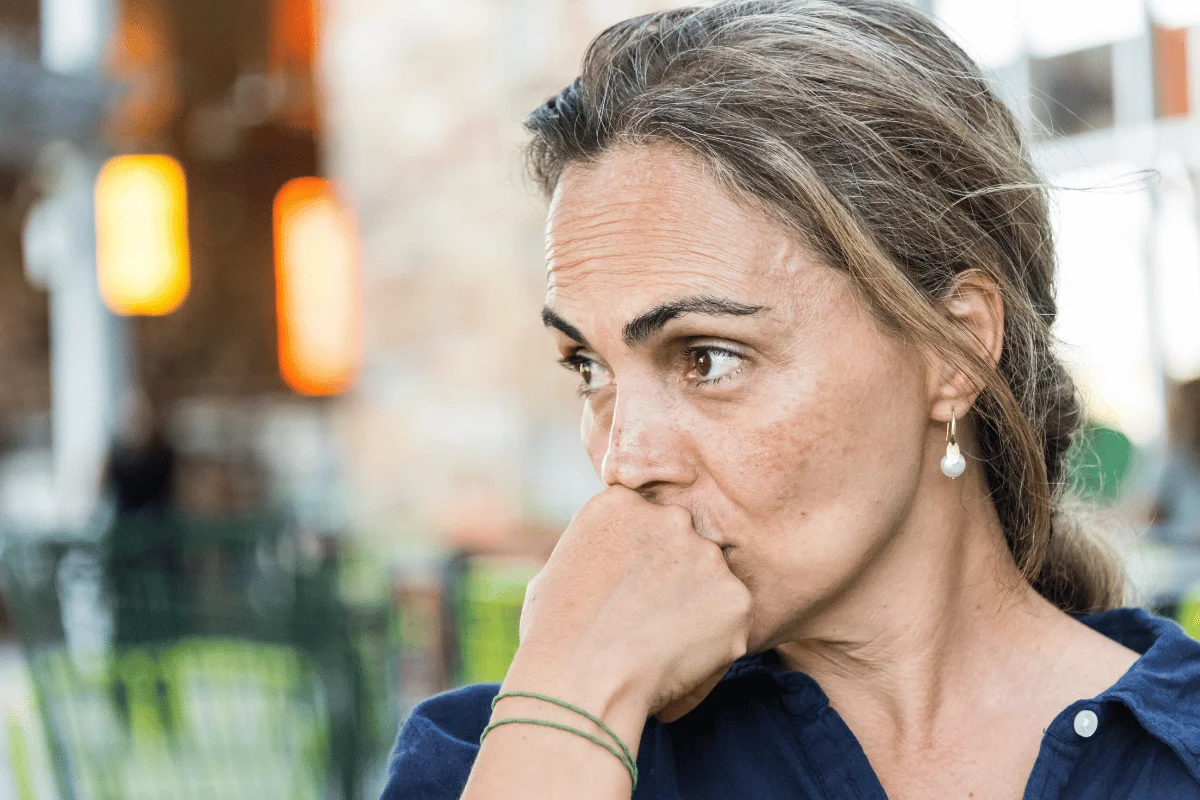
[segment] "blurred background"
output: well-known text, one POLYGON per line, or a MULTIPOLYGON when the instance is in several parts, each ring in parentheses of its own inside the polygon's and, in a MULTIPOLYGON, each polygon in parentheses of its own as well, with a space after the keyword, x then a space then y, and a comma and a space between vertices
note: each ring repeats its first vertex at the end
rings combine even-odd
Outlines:
MULTIPOLYGON (((523 116, 573 78, 585 44, 609 23, 665 5, 647 0, 0 0, 0 799, 165 797, 376 798, 398 726, 415 701, 461 682, 502 679, 514 649, 522 592, 573 511, 600 487, 578 443, 578 400, 541 327, 543 206, 520 173, 523 116)), ((1035 138, 1035 155, 1054 189, 1061 258, 1059 337, 1087 399, 1092 422, 1072 457, 1073 481, 1113 532, 1145 605, 1200 633, 1200 3, 1195 0, 920 0, 983 65, 1035 138)))

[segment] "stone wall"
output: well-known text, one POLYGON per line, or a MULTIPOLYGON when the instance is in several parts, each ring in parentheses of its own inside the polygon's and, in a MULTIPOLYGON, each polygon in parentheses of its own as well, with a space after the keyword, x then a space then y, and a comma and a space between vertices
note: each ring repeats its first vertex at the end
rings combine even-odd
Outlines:
POLYGON ((334 0, 326 6, 320 70, 326 164, 356 208, 363 241, 367 359, 362 380, 343 406, 350 484, 359 525, 422 535, 499 536, 541 525, 553 531, 599 486, 579 443, 575 381, 555 364, 554 349, 538 318, 544 292, 543 203, 523 180, 519 153, 524 115, 573 79, 586 43, 607 25, 631 15, 659 9, 664 3, 605 0, 334 0))

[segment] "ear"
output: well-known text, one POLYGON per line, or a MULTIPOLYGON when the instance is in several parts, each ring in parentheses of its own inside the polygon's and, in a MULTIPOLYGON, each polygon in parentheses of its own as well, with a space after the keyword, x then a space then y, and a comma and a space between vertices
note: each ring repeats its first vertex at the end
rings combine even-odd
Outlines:
MULTIPOLYGON (((964 332, 979 356, 993 368, 998 365, 1003 345, 1004 325, 1004 302, 998 285, 981 270, 968 270, 959 276, 949 294, 942 302, 942 306, 953 322, 964 332)), ((974 402, 982 387, 965 370, 940 354, 934 352, 930 377, 930 396, 932 400, 932 419, 947 423, 952 416, 960 419, 974 402)))

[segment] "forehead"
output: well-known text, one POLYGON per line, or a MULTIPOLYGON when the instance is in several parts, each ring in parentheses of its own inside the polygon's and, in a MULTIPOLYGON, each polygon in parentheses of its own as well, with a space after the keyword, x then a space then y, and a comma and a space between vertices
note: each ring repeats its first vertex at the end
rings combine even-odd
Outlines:
POLYGON ((665 144, 618 149, 591 163, 569 165, 563 173, 552 200, 547 226, 548 303, 556 307, 586 305, 589 298, 602 298, 607 307, 630 315, 648 306, 683 295, 710 294, 766 305, 778 305, 781 291, 816 265, 796 240, 762 213, 735 198, 712 178, 699 159, 665 144))

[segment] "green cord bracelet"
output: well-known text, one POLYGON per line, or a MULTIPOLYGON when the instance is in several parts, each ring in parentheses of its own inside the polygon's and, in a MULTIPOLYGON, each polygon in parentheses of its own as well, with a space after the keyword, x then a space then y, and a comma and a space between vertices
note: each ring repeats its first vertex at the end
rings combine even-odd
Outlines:
POLYGON ((636 763, 629 749, 616 733, 600 719, 583 709, 565 701, 549 696, 527 691, 509 691, 497 694, 491 705, 493 711, 499 700, 508 697, 522 697, 541 700, 555 705, 578 714, 584 717, 597 726, 616 743, 624 755, 624 760, 630 763, 636 763))
POLYGON ((632 789, 636 789, 637 781, 637 769, 636 764, 626 759, 623 755, 610 745, 599 738, 588 733, 568 725, 541 719, 513 717, 515 718, 504 718, 491 723, 485 727, 480 737, 480 744, 492 729, 505 724, 523 723, 549 727, 573 733, 589 740, 607 750, 623 764, 630 774, 632 789))
POLYGON ((518 691, 510 691, 497 694, 491 704, 493 711, 500 699, 508 697, 523 697, 544 701, 581 715, 596 725, 614 741, 621 750, 620 754, 610 745, 599 738, 573 727, 545 720, 530 718, 506 718, 490 724, 485 728, 480 738, 481 743, 488 732, 498 725, 517 722, 546 726, 577 734, 603 747, 615 756, 629 771, 633 788, 636 789, 638 774, 636 763, 630 750, 616 733, 600 719, 580 707, 550 696, 532 692, 518 691))

